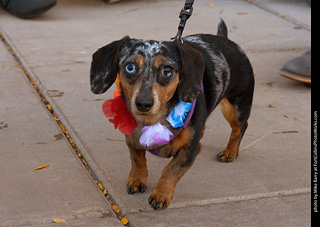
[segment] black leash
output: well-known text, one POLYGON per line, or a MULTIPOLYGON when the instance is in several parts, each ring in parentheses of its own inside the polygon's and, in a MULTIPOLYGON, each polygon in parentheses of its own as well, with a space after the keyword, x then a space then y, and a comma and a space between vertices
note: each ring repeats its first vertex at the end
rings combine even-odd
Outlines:
POLYGON ((179 24, 178 29, 177 35, 173 38, 172 37, 172 41, 176 40, 177 39, 181 41, 182 34, 186 24, 187 20, 191 17, 193 10, 193 6, 194 0, 186 0, 184 8, 181 11, 179 15, 180 20, 181 19, 179 24))

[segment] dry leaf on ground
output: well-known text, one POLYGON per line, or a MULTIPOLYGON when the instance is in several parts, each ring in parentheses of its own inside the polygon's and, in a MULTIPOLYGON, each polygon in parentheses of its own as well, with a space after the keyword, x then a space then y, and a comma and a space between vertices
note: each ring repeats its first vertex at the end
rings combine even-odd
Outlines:
POLYGON ((269 103, 268 107, 271 108, 273 108, 275 104, 276 103, 272 102, 270 103, 269 103))
POLYGON ((39 166, 34 169, 34 170, 38 170, 49 167, 49 164, 47 164, 45 165, 39 166))
POLYGON ((122 224, 126 226, 127 226, 129 222, 127 218, 122 218, 121 221, 122 224))
POLYGON ((66 220, 57 218, 52 220, 56 223, 62 223, 66 222, 66 220))
POLYGON ((119 207, 116 205, 112 205, 112 207, 115 213, 120 213, 119 207))

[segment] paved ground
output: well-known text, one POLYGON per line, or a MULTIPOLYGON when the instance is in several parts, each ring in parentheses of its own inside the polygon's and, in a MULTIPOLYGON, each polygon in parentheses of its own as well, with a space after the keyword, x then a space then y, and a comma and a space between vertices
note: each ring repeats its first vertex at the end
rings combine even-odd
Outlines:
POLYGON ((92 53, 98 48, 126 35, 137 38, 167 40, 175 35, 178 22, 177 15, 184 4, 183 0, 158 0, 124 1, 110 5, 98 0, 60 0, 55 8, 38 18, 30 20, 21 20, 0 9, 0 32, 2 41, 0 45, 0 155, 0 226, 32 225, 37 226, 53 226, 55 217, 66 220, 61 226, 122 226, 120 219, 127 218, 131 226, 306 226, 310 226, 310 99, 311 89, 304 85, 279 76, 277 72, 285 62, 302 54, 311 47, 311 8, 302 0, 197 0, 194 9, 194 14, 188 22, 185 34, 202 33, 215 33, 221 16, 229 26, 229 38, 242 46, 252 62, 256 77, 256 87, 253 108, 248 129, 241 146, 242 150, 236 162, 227 164, 218 162, 214 157, 227 143, 230 129, 219 110, 214 112, 207 122, 207 129, 202 142, 203 148, 195 163, 178 184, 171 207, 163 211, 154 211, 147 205, 147 199, 160 176, 161 170, 168 161, 148 154, 149 177, 147 191, 143 194, 127 195, 125 185, 130 168, 129 154, 122 136, 105 118, 101 111, 102 102, 111 97, 113 89, 100 96, 91 94, 89 83, 89 72, 92 53), (98 187, 99 181, 108 191, 107 197, 98 187), (47 168, 35 171, 34 168, 49 163, 47 168), (113 212, 114 204, 120 208, 120 213, 113 212), (49 112, 46 104, 53 108, 54 114, 49 112))

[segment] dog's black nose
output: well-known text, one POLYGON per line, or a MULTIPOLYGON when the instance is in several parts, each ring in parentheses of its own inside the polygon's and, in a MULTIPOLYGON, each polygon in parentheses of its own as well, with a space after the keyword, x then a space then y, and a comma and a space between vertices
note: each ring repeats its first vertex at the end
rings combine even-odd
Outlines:
POLYGON ((147 97, 137 97, 135 101, 136 106, 139 111, 142 112, 148 112, 153 107, 154 103, 154 102, 153 98, 147 97))

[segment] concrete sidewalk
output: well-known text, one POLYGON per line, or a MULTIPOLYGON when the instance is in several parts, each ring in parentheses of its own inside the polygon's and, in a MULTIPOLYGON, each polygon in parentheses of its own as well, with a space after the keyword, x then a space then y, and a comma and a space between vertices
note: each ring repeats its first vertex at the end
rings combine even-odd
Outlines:
POLYGON ((57 225, 53 220, 57 218, 66 220, 61 226, 123 226, 119 220, 126 218, 132 226, 310 226, 310 121, 310 99, 311 89, 304 85, 279 76, 278 71, 288 60, 301 55, 311 48, 311 11, 305 0, 197 0, 194 6, 194 14, 188 22, 184 35, 199 33, 215 33, 221 16, 229 27, 229 38, 242 46, 252 63, 256 77, 256 87, 253 107, 248 129, 242 141, 239 158, 233 163, 226 164, 218 162, 215 157, 225 146, 228 140, 230 129, 218 108, 207 121, 207 129, 202 142, 203 147, 193 166, 177 185, 171 207, 163 211, 153 211, 146 202, 168 160, 147 154, 149 174, 147 191, 143 194, 128 195, 125 186, 131 164, 122 133, 114 130, 101 111, 102 102, 112 97, 113 89, 98 97, 90 92, 89 75, 91 56, 98 48, 126 35, 137 38, 167 40, 176 34, 179 12, 184 4, 184 0, 145 0, 137 1, 125 0, 109 5, 100 0, 59 0, 57 6, 38 18, 30 20, 21 20, 0 9, 0 79, 0 226, 17 226, 21 225, 52 226, 57 225), (47 168, 35 171, 34 168, 49 163, 47 168), (120 208, 120 212, 114 212, 116 206, 120 208), (42 93, 35 91, 34 86, 42 93))

